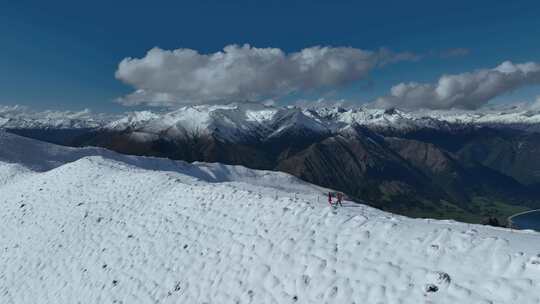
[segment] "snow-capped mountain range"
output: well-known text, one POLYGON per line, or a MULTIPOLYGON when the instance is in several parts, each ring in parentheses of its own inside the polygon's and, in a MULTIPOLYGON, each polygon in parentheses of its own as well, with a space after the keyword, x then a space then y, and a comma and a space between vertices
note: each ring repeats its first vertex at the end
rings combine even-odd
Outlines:
POLYGON ((9 129, 58 129, 81 128, 139 132, 140 138, 150 137, 154 134, 166 134, 173 137, 195 134, 214 134, 219 138, 230 141, 253 137, 272 137, 288 131, 298 129, 318 133, 335 133, 348 126, 356 124, 379 130, 407 131, 424 128, 431 129, 440 129, 469 126, 486 126, 517 129, 536 132, 540 131, 540 111, 521 107, 472 111, 432 111, 424 110, 409 112, 396 109, 385 110, 360 107, 356 108, 328 107, 311 108, 265 106, 257 103, 233 103, 226 105, 208 105, 186 106, 173 111, 161 112, 144 111, 130 112, 120 115, 94 114, 87 110, 80 112, 32 112, 20 107, 0 107, 0 128, 9 129))
POLYGON ((105 114, 97 114, 87 109, 80 111, 35 111, 23 106, 4 106, 0 105, 0 128, 7 129, 92 129, 101 127, 117 117, 116 116, 105 114))
POLYGON ((126 156, 100 148, 70 148, 46 143, 0 131, 0 249, 0 302, 7 303, 229 303, 508 303, 532 304, 540 302, 540 246, 538 233, 445 221, 406 218, 349 201, 336 210, 328 206, 325 194, 328 190, 301 181, 287 174, 219 164, 192 163, 149 157, 126 156))
POLYGON ((423 111, 407 112, 396 109, 386 110, 381 109, 359 108, 348 109, 339 107, 323 108, 275 107, 246 103, 239 104, 187 106, 174 111, 161 114, 149 112, 140 112, 128 113, 125 117, 102 126, 106 129, 120 131, 129 130, 155 134, 166 133, 174 137, 183 134, 191 134, 201 132, 214 133, 226 140, 237 140, 246 136, 256 136, 271 137, 290 130, 306 130, 316 133, 337 133, 341 130, 351 125, 356 124, 379 130, 409 131, 422 128, 433 129, 446 129, 454 127, 479 126, 505 127, 531 131, 540 131, 540 111, 525 110, 521 109, 473 111, 423 111))

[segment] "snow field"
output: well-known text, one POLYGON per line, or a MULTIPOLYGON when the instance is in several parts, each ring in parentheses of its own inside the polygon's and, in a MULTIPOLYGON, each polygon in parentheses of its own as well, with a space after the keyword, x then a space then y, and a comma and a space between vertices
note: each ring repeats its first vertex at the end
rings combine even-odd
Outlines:
POLYGON ((331 209, 324 199, 324 189, 304 183, 285 174, 250 170, 240 167, 198 163, 191 165, 152 158, 123 157, 110 152, 97 156, 83 156, 82 150, 64 148, 13 137, 13 141, 27 148, 40 148, 42 161, 47 163, 54 153, 55 168, 37 166, 38 159, 32 158, 30 164, 41 172, 31 172, 20 153, 15 165, 0 144, 0 303, 358 303, 540 303, 540 234, 444 221, 413 219, 394 215, 348 201, 343 208, 331 209), (75 152, 82 157, 70 163, 75 152))

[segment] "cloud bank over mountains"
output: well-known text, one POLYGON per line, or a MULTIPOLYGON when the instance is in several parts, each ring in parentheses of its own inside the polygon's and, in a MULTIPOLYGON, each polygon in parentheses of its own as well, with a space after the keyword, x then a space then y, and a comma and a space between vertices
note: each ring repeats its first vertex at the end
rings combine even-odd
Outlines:
POLYGON ((533 62, 515 64, 509 61, 505 61, 493 69, 483 69, 470 72, 452 75, 442 75, 436 83, 418 83, 414 82, 398 84, 392 87, 388 95, 376 99, 372 106, 386 108, 395 107, 405 109, 416 109, 420 108, 433 109, 449 109, 453 108, 464 109, 477 109, 485 105, 494 98, 504 94, 528 85, 540 84, 540 64, 533 62))
POLYGON ((219 52, 208 54, 202 54, 192 49, 164 50, 156 47, 148 51, 144 58, 126 58, 121 61, 115 74, 116 78, 135 88, 134 92, 117 100, 122 104, 130 105, 172 106, 186 104, 206 103, 236 100, 250 100, 255 101, 284 96, 296 92, 302 92, 321 89, 333 89, 366 78, 372 70, 378 67, 400 61, 415 61, 419 57, 411 53, 395 53, 386 49, 375 51, 363 50, 350 47, 329 47, 315 46, 291 53, 286 53, 278 48, 257 48, 246 44, 242 46, 236 45, 229 45, 219 52))
MULTIPOLYGON (((316 46, 303 49, 297 52, 287 53, 278 48, 258 48, 246 45, 228 45, 221 51, 205 54, 192 49, 165 50, 157 47, 150 49, 143 58, 125 58, 121 61, 115 74, 116 78, 134 88, 133 92, 116 100, 126 106, 142 105, 151 106, 177 107, 185 104, 226 103, 233 101, 274 101, 296 93, 337 91, 341 87, 366 79, 374 69, 400 61, 418 61, 422 56, 406 52, 396 53, 384 48, 375 51, 365 50, 349 47, 332 47, 316 46)), ((457 74, 442 75, 435 83, 400 83, 393 86, 388 94, 374 99, 368 106, 379 108, 424 109, 479 109, 497 97, 529 85, 540 84, 540 64, 534 62, 520 63, 506 61, 495 67, 457 74)), ((459 48, 446 50, 440 53, 440 58, 463 56, 469 53, 468 49, 459 48)), ((301 100, 304 107, 307 101, 301 100)))

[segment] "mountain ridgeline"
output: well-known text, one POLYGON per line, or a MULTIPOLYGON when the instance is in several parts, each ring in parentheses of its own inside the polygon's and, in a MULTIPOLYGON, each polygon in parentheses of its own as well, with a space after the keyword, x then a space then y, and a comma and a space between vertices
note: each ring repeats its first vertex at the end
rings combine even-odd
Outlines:
POLYGON ((540 207, 540 114, 527 111, 476 113, 407 113, 396 110, 357 109, 349 110, 338 108, 311 109, 268 107, 256 104, 241 103, 223 106, 192 106, 166 113, 136 112, 105 123, 99 127, 74 129, 48 128, 17 127, 15 123, 5 129, 18 134, 71 146, 100 146, 125 154, 156 156, 189 161, 217 162, 244 166, 256 169, 277 170, 290 173, 308 182, 342 191, 352 198, 382 209, 410 216, 444 218, 473 222, 480 222, 488 218, 499 218, 503 224, 506 217, 516 212, 540 207))

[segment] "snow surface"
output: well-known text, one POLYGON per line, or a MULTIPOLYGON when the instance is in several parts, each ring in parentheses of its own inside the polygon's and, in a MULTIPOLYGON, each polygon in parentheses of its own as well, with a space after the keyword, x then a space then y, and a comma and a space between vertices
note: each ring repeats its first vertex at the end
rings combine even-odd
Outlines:
POLYGON ((155 158, 127 156, 96 148, 76 149, 56 146, 0 132, 0 251, 0 303, 441 303, 540 303, 540 233, 519 231, 446 221, 414 219, 394 215, 347 201, 343 208, 333 209, 324 200, 325 189, 306 183, 284 173, 251 170, 243 167, 201 163, 192 164, 155 158))

